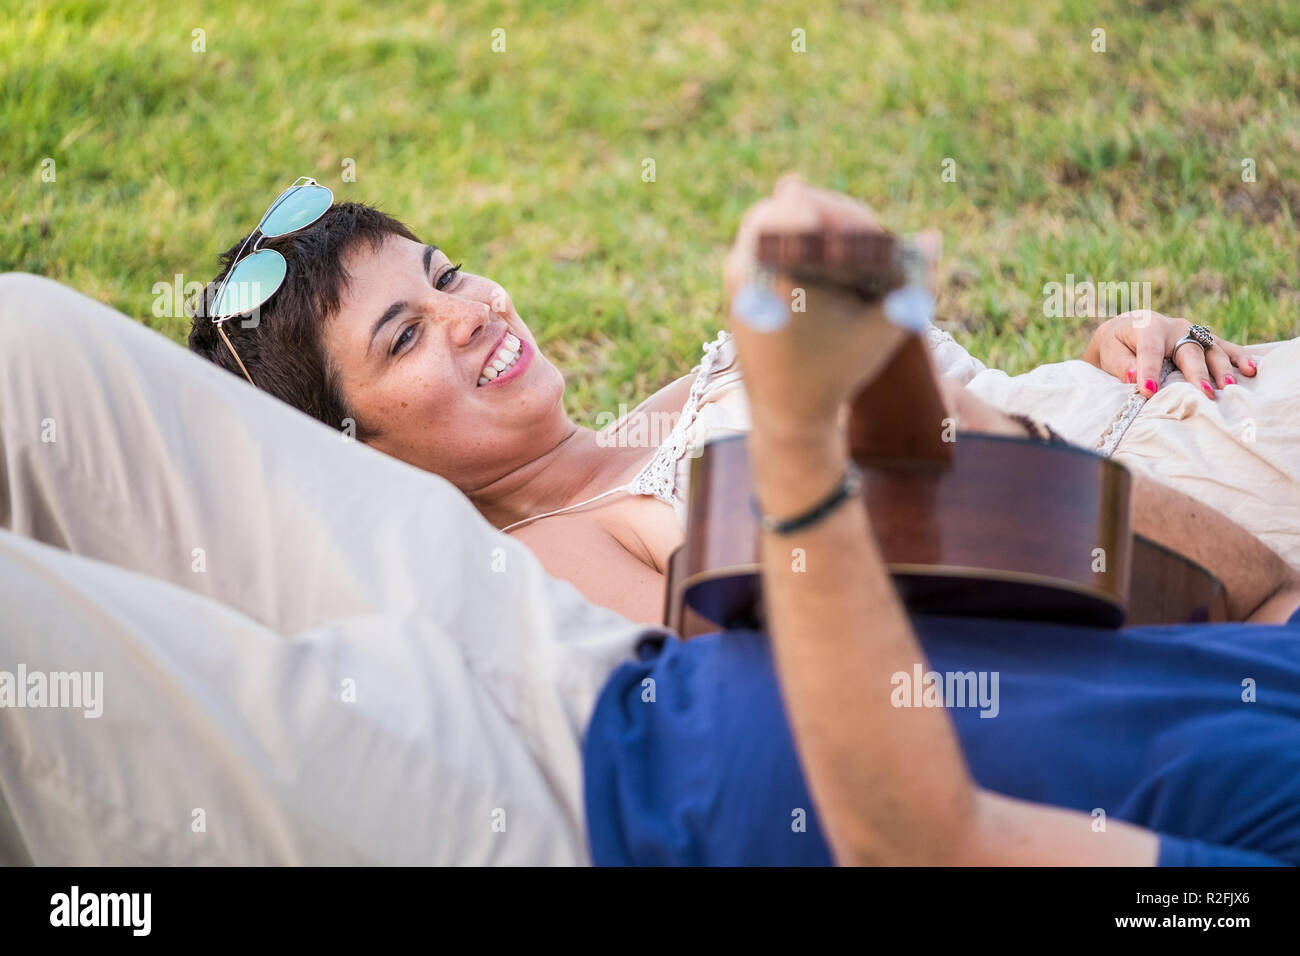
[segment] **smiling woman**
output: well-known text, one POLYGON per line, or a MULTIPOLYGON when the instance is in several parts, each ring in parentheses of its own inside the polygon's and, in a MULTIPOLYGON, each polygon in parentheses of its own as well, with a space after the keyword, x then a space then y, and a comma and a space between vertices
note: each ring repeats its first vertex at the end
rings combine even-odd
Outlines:
MULTIPOLYGON (((594 496, 607 498, 603 506, 517 531, 556 575, 572 580, 589 597, 639 620, 658 620, 662 611, 663 571, 682 534, 676 516, 652 497, 613 501, 607 497, 643 472, 659 449, 646 443, 603 443, 598 432, 575 425, 564 412, 564 377, 541 351, 508 292, 495 281, 463 269, 435 245, 422 243, 401 223, 372 208, 348 202, 329 208, 316 222, 294 233, 262 242, 285 257, 285 282, 251 320, 225 323, 235 349, 258 386, 334 428, 354 427, 356 437, 378 450, 446 478, 466 494, 486 518, 500 528, 572 507, 594 496)), ((210 320, 196 316, 189 338, 190 348, 235 374, 243 374, 210 320)), ((643 403, 638 413, 680 411, 690 386, 687 375, 643 403)), ((208 288, 208 302, 244 243, 243 238, 222 256, 223 271, 208 288)))

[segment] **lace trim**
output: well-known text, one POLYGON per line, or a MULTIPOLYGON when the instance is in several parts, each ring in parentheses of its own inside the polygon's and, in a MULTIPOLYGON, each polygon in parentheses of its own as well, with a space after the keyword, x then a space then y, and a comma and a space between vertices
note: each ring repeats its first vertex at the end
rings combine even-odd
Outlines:
POLYGON ((935 351, 941 345, 948 342, 959 345, 950 333, 933 325, 929 325, 925 330, 926 339, 931 351, 935 351))
POLYGON ((699 404, 718 359, 719 349, 731 339, 730 333, 724 330, 719 332, 714 341, 703 345, 704 358, 696 367, 696 376, 679 418, 667 438, 656 451, 651 460, 630 482, 569 506, 522 519, 501 529, 503 533, 537 520, 571 511, 618 492, 627 492, 634 495, 651 495, 670 505, 675 503, 675 483, 676 463, 685 450, 686 432, 697 417, 699 404))
MULTIPOLYGON (((1135 390, 1126 403, 1115 416, 1095 444, 1093 450, 1105 457, 1112 457, 1118 445, 1148 400, 1139 392, 1135 390)), ((1162 365, 1159 383, 1162 387, 1174 367, 1167 357, 1162 365)))
POLYGON ((1120 441, 1140 411, 1145 401, 1144 397, 1136 392, 1131 395, 1126 403, 1112 420, 1095 444, 1092 450, 1105 457, 1111 457, 1115 451, 1120 441))
POLYGON ((679 418, 666 440, 659 447, 650 461, 627 487, 632 494, 653 496, 670 505, 675 503, 676 463, 686 449, 686 434, 698 415, 699 403, 707 386, 719 356, 719 349, 730 340, 730 332, 719 331, 715 341, 703 344, 704 355, 679 418))

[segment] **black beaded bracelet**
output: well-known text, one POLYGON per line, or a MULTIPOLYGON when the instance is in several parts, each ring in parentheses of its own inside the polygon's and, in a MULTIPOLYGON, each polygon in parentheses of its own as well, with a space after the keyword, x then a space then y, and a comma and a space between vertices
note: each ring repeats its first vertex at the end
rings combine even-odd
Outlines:
POLYGON ((861 487, 861 472, 853 461, 848 461, 844 477, 831 495, 803 514, 789 519, 779 519, 763 513, 756 497, 751 497, 751 508, 762 530, 771 533, 783 535, 806 528, 819 522, 845 501, 858 495, 861 487))
POLYGON ((1008 417, 1015 421, 1027 430, 1028 436, 1046 444, 1069 445, 1070 442, 1044 423, 1038 421, 1026 415, 1009 415, 1008 417))

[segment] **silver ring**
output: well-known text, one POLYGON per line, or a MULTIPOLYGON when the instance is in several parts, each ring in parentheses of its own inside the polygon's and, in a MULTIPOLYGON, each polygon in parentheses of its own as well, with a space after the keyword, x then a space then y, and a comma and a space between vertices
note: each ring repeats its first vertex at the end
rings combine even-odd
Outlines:
POLYGON ((1189 335, 1182 338, 1176 342, 1169 356, 1170 361, 1176 361, 1176 353, 1179 348, 1187 344, 1195 344, 1203 348, 1203 353, 1207 350, 1200 340, 1189 335))
POLYGON ((1203 325, 1194 324, 1190 326, 1187 334, 1201 345, 1205 351, 1209 351, 1214 345, 1214 338, 1211 331, 1208 327, 1203 325))
POLYGON ((1210 329, 1205 325, 1191 324, 1185 336, 1176 342, 1169 356, 1170 360, 1174 361, 1177 349, 1186 344, 1192 342, 1200 346, 1204 352, 1208 352, 1214 345, 1214 338, 1210 329))

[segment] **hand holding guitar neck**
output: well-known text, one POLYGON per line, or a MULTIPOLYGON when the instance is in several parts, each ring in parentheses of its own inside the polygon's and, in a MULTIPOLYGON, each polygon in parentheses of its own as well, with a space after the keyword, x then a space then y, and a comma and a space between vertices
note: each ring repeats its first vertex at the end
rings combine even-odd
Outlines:
POLYGON ((899 254, 899 243, 881 229, 867 207, 848 197, 809 186, 789 176, 780 182, 772 196, 755 204, 744 217, 727 264, 725 279, 734 332, 757 433, 769 424, 783 435, 835 427, 848 400, 880 373, 906 338, 902 329, 886 320, 881 299, 905 284, 911 261, 899 254))
POLYGON ((853 457, 861 461, 905 459, 947 464, 952 450, 942 439, 947 415, 928 350, 920 336, 932 318, 933 300, 929 287, 929 265, 936 250, 929 242, 908 242, 876 227, 866 208, 846 198, 827 193, 826 204, 842 209, 845 222, 857 219, 870 223, 870 228, 770 229, 757 236, 756 276, 732 306, 743 322, 745 305, 771 298, 770 310, 760 307, 760 332, 771 333, 776 328, 770 320, 783 305, 772 290, 777 274, 788 276, 792 282, 832 290, 842 296, 853 296, 866 306, 879 306, 887 319, 907 333, 896 355, 852 395, 849 444, 853 457))
POLYGON ((834 287, 857 296, 867 303, 881 302, 885 317, 898 326, 914 332, 923 331, 933 318, 934 302, 929 287, 929 265, 933 255, 926 240, 910 241, 880 230, 841 232, 767 232, 759 236, 757 258, 760 268, 787 273, 797 280, 834 287))

